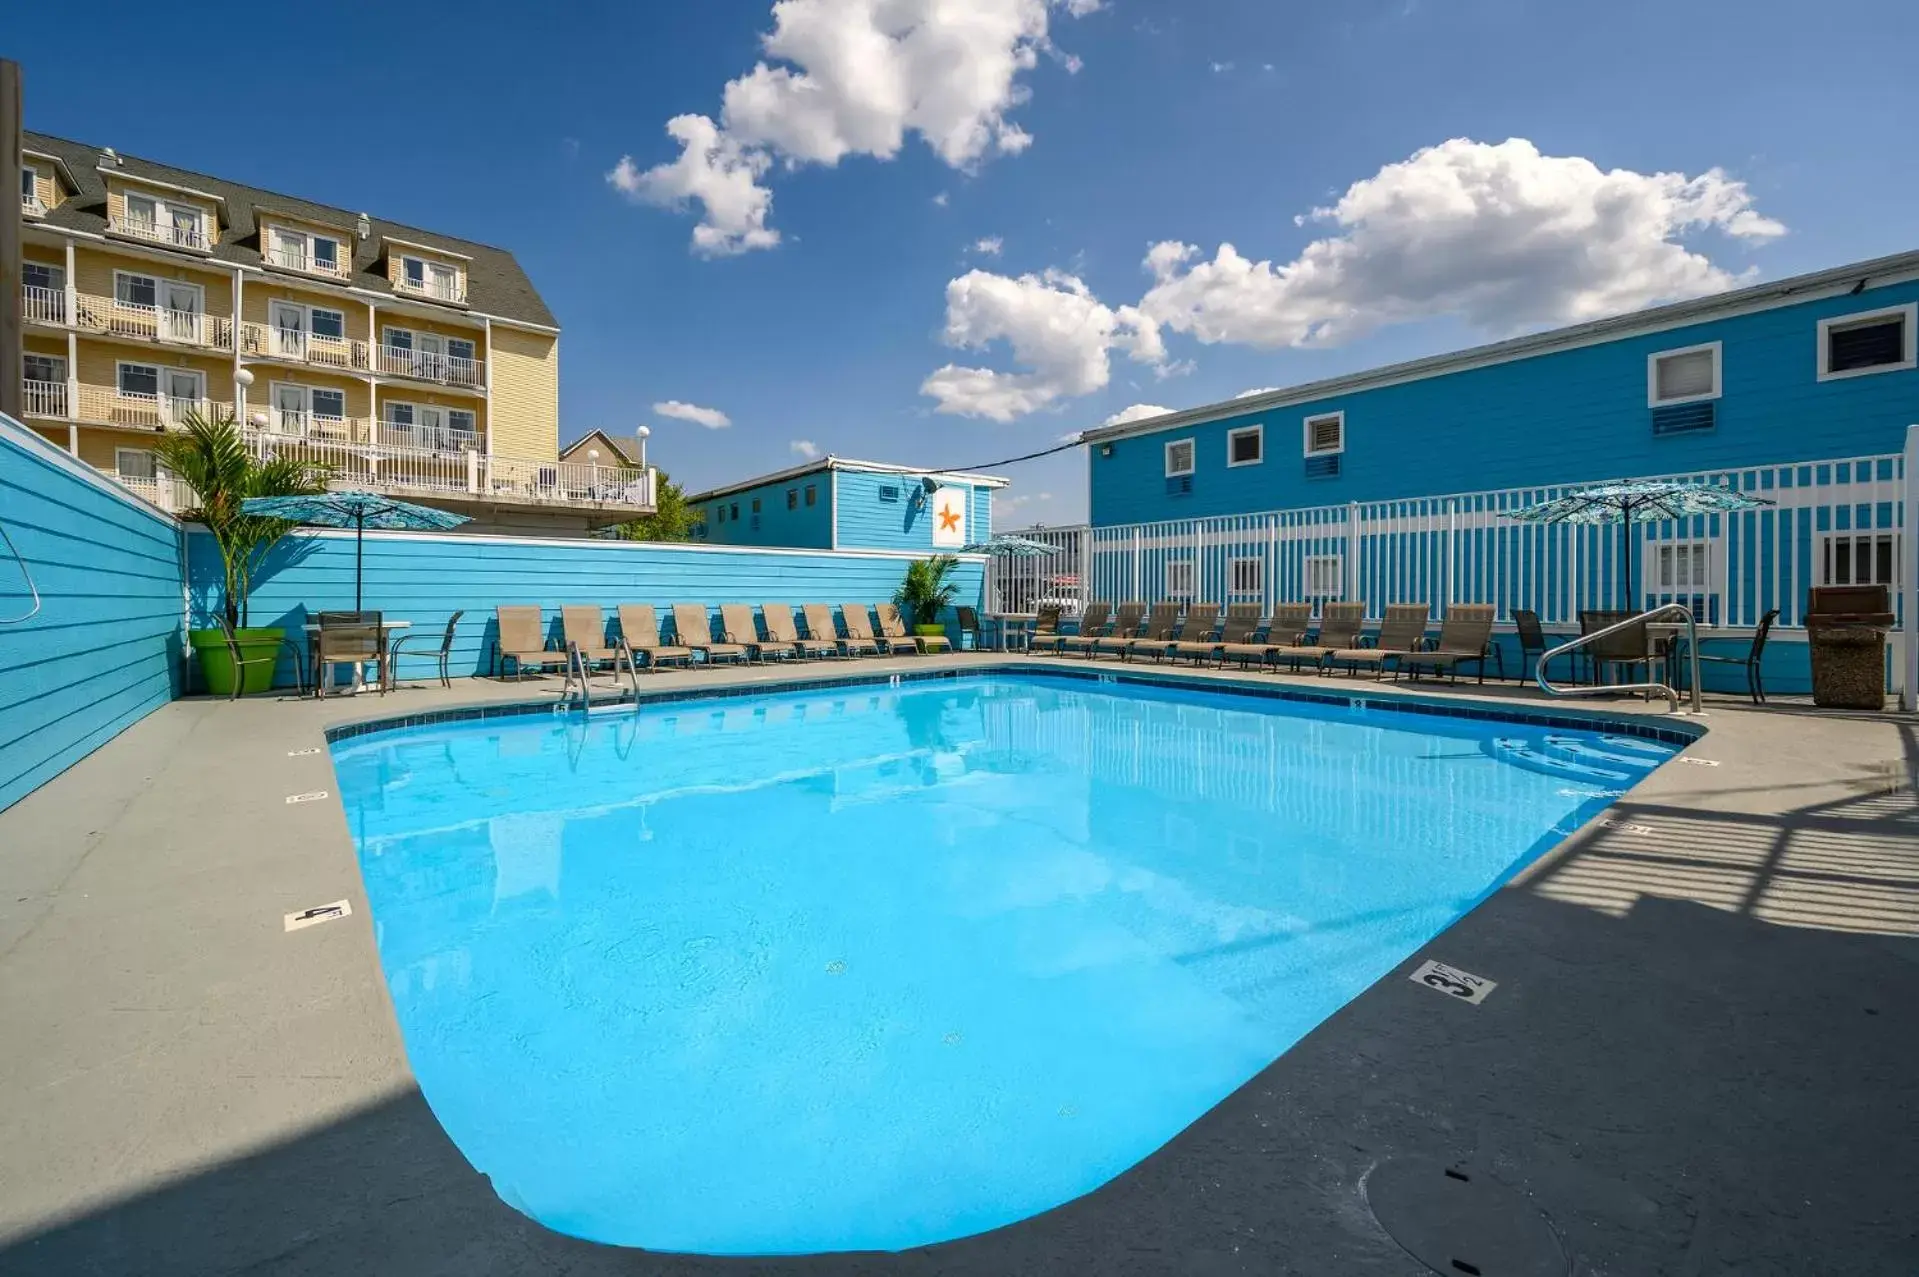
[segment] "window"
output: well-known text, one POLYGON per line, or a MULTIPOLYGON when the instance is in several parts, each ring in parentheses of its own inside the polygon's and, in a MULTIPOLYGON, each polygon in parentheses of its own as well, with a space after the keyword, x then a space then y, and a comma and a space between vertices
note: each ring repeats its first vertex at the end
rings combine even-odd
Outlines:
POLYGON ((344 339, 344 314, 340 311, 315 307, 310 310, 308 328, 313 337, 338 341, 344 339))
POLYGON ((158 223, 160 206, 155 197, 130 191, 125 198, 125 217, 129 223, 150 233, 154 230, 158 223))
POLYGON ((729 518, 737 523, 740 517, 739 506, 737 502, 731 502, 729 508, 729 518))
POLYGON ((446 344, 447 355, 450 360, 459 361, 469 364, 475 360, 476 350, 474 342, 468 339, 454 338, 448 338, 446 344))
POLYGON ((119 304, 151 308, 157 305, 157 282, 154 277, 115 271, 115 298, 119 304))
POLYGON ((342 389, 313 388, 310 392, 311 411, 316 417, 341 418, 345 417, 345 395, 342 389))
POLYGON ((1171 560, 1165 564, 1165 596, 1172 599, 1190 598, 1194 595, 1195 565, 1191 560, 1171 560))
POLYGON ((760 514, 762 510, 761 498, 752 498, 750 504, 750 513, 756 515, 760 514))
POLYGON ((477 433, 477 418, 475 413, 469 410, 449 410, 447 414, 448 427, 450 431, 470 435, 477 433))
POLYGON ((1648 358, 1648 384, 1649 406, 1657 407, 1717 398, 1721 393, 1721 343, 1714 342, 1692 347, 1652 354, 1648 358))
POLYGON ((1818 326, 1818 379, 1822 381, 1919 367, 1919 303, 1821 320, 1818 326))
POLYGON ((1194 439, 1184 439, 1166 443, 1164 447, 1166 477, 1190 476, 1194 473, 1196 449, 1194 439))
POLYGON ((798 489, 788 489, 785 494, 786 500, 786 509, 792 511, 798 509, 798 489))
POLYGON ((817 501, 817 488, 815 484, 810 484, 805 487, 804 503, 806 507, 810 508, 816 505, 817 501))
POLYGON ((414 406, 408 403, 390 402, 387 406, 387 423, 396 426, 411 427, 415 422, 414 406))
POLYGON ((312 240, 312 258, 315 269, 328 273, 335 273, 339 272, 340 242, 332 238, 315 235, 312 240))
POLYGON ((1339 598, 1343 592, 1343 558, 1337 555, 1309 556, 1304 560, 1305 595, 1314 598, 1339 598))
POLYGON ((1896 532, 1833 532, 1822 537, 1821 558, 1821 576, 1823 585, 1899 585, 1899 538, 1896 532))
POLYGON ((45 207, 38 195, 37 183, 39 176, 38 170, 32 166, 23 164, 21 168, 21 194, 23 211, 30 214, 39 214, 45 212, 45 207))
POLYGON ((58 292, 64 290, 64 270, 61 266, 29 261, 22 264, 22 283, 24 287, 41 289, 58 292))
POLYGON ((122 363, 118 365, 117 380, 118 390, 121 395, 155 397, 159 395, 159 368, 149 365, 122 363))
POLYGON ((1652 560, 1647 576, 1649 583, 1657 593, 1685 595, 1706 592, 1710 587, 1710 542, 1703 540, 1654 542, 1647 548, 1652 560))
POLYGON ((1263 591, 1263 559, 1259 557, 1236 557, 1228 560, 1229 595, 1261 595, 1263 591))
POLYGON ((724 525, 726 519, 726 508, 723 503, 715 507, 715 523, 724 525))
POLYGON ((115 470, 118 477, 124 480, 155 482, 159 476, 155 452, 145 449, 115 448, 115 470))
POLYGON ((423 259, 412 257, 405 257, 402 262, 403 280, 407 287, 424 290, 425 286, 425 278, 426 264, 423 259))
POLYGON ((66 379, 65 360, 60 357, 26 352, 23 360, 24 380, 30 382, 64 385, 66 379))
POLYGON ((1263 460, 1263 425, 1256 425, 1234 429, 1228 433, 1228 467, 1234 467, 1258 464, 1263 460))
POLYGON ((892 503, 900 501, 900 488, 896 485, 881 485, 878 490, 878 499, 882 502, 892 503))
POLYGON ((413 334, 409 329, 387 327, 385 331, 384 343, 389 350, 401 352, 411 352, 413 348, 413 334))
POLYGON ((1305 418, 1304 424, 1304 456, 1311 457, 1342 453, 1344 449, 1344 416, 1342 411, 1305 418))

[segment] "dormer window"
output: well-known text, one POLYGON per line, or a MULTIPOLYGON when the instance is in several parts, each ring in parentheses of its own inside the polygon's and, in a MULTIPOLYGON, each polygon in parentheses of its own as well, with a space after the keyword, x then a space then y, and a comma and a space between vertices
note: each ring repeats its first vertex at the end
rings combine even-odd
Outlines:
POLYGON ((268 264, 281 268, 341 278, 348 274, 348 259, 341 236, 275 225, 270 231, 266 257, 268 264))
POLYGON ((21 169, 21 193, 23 213, 29 216, 39 216, 45 213, 45 206, 38 194, 38 170, 29 165, 23 165, 21 169))
POLYGON ((111 229, 127 236, 175 247, 204 251, 210 248, 206 212, 199 206, 180 199, 136 191, 128 191, 124 196, 122 213, 111 222, 111 229))
POLYGON ((455 267, 423 258, 409 255, 402 258, 401 284, 404 289, 440 300, 463 301, 460 285, 460 273, 455 267))

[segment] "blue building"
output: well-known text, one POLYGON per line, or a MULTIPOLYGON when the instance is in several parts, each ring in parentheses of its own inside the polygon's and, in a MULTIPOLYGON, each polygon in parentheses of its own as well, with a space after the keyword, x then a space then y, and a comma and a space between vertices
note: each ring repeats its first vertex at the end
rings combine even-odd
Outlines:
POLYGON ((985 475, 940 472, 829 456, 801 466, 689 496, 687 504, 705 516, 701 536, 708 544, 828 550, 856 549, 922 552, 953 551, 991 536, 993 493, 1009 481, 985 475))

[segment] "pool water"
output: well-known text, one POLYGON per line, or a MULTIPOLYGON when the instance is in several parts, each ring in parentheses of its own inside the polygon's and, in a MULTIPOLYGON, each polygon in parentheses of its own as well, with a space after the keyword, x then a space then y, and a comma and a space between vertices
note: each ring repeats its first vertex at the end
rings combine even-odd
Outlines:
POLYGON ((395 730, 343 741, 332 752, 404 1045, 425 1097, 455 1144, 506 1201, 551 1228, 604 1243, 726 1254, 909 1248, 1009 1224, 1090 1191, 1153 1152, 1673 751, 1645 738, 1038 675, 935 680, 672 703, 588 718, 541 715, 395 730))

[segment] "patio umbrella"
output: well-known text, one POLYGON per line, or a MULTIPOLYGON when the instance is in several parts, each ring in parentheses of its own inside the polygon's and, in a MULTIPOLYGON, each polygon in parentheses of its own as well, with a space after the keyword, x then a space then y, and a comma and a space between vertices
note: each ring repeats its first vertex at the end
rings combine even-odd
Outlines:
POLYGON ((448 530, 470 521, 468 516, 406 502, 367 491, 347 490, 308 495, 247 498, 240 508, 248 514, 279 518, 303 525, 356 529, 355 611, 361 610, 363 571, 364 530, 448 530))
POLYGON ((1007 534, 995 536, 986 541, 973 543, 963 547, 959 553, 1011 558, 1052 556, 1060 552, 1058 547, 1042 542, 1014 535, 1007 534))
POLYGON ((1522 522, 1597 525, 1621 524, 1622 530, 1622 554, 1625 564, 1626 602, 1629 610, 1638 611, 1633 580, 1632 525, 1708 514, 1741 512, 1774 503, 1768 500, 1710 484, 1647 480, 1611 483, 1576 490, 1561 497, 1506 514, 1522 522))

